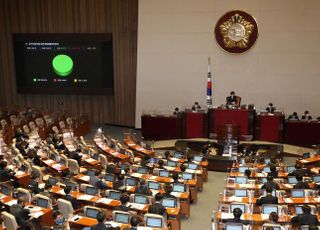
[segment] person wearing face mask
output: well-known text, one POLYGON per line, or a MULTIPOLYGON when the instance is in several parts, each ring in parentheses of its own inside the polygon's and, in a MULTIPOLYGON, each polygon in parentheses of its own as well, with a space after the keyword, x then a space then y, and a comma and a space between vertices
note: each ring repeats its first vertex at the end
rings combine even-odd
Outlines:
POLYGON ((53 219, 55 224, 53 226, 53 230, 68 230, 70 229, 65 219, 60 211, 55 211, 52 216, 52 220, 53 219))
POLYGON ((14 216, 19 227, 19 229, 24 230, 31 230, 32 228, 30 221, 30 215, 29 217, 30 212, 29 210, 25 208, 26 201, 26 197, 24 196, 18 197, 17 204, 12 205, 10 208, 10 213, 14 216))

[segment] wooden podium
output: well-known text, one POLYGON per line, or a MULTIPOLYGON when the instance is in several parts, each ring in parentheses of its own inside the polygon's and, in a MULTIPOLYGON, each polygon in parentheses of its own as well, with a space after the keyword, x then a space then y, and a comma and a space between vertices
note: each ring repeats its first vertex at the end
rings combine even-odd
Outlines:
POLYGON ((281 112, 276 112, 272 114, 266 112, 262 112, 264 113, 261 113, 256 116, 255 129, 255 139, 257 140, 275 142, 279 142, 279 143, 283 141, 283 137, 284 121, 285 118, 283 113, 281 112))
POLYGON ((199 138, 203 137, 204 138, 208 137, 208 136, 207 113, 205 111, 201 112, 192 112, 192 110, 186 110, 182 115, 183 133, 183 137, 186 138, 199 138))

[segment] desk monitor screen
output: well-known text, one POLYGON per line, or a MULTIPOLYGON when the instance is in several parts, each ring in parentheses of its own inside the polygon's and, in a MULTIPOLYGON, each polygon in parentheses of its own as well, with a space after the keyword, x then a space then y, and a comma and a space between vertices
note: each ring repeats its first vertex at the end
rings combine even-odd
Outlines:
POLYGON ((115 214, 115 218, 114 220, 115 222, 128 224, 130 221, 130 219, 129 214, 117 213, 115 214))
POLYGON ((318 176, 313 176, 313 182, 318 183, 320 183, 320 175, 316 175, 318 176))
POLYGON ((115 180, 115 176, 112 174, 105 174, 104 177, 105 180, 108 181, 113 182, 115 180))
POLYGON ((46 199, 44 199, 40 197, 38 197, 36 201, 36 205, 43 208, 48 208, 48 202, 50 202, 46 199))
POLYGON ((302 206, 298 205, 296 206, 295 207, 295 213, 296 215, 301 214, 303 214, 302 206))
POLYGON ((262 209, 262 213, 265 214, 271 214, 269 213, 274 212, 278 214, 278 205, 271 205, 267 204, 269 205, 263 205, 262 209))
POLYGON ((86 216, 92 218, 96 219, 99 212, 99 210, 94 209, 90 208, 86 208, 86 216))
POLYGON ((143 174, 147 174, 148 170, 148 168, 144 167, 139 167, 137 171, 138 173, 143 174))
POLYGON ((156 158, 151 158, 150 161, 151 164, 156 164, 158 161, 158 159, 156 158))
POLYGON ((305 196, 304 190, 302 189, 292 189, 291 192, 291 197, 296 198, 304 198, 305 196))
POLYGON ((176 192, 185 192, 185 185, 183 184, 173 184, 173 191, 176 192))
POLYGON ((225 230, 243 230, 243 226, 242 224, 232 223, 227 223, 225 226, 225 230))
POLYGON ((88 170, 87 173, 88 176, 95 176, 95 171, 93 170, 88 170))
POLYGON ((136 180, 133 178, 126 178, 125 183, 127 186, 136 186, 136 180))
POLYGON ((153 181, 148 181, 148 188, 151 189, 156 190, 160 190, 160 183, 153 181))
POLYGON ((93 159, 98 161, 99 159, 99 155, 97 154, 93 154, 92 157, 93 159))
POLYGON ((134 203, 143 204, 147 204, 148 202, 148 197, 143 195, 137 195, 137 193, 134 197, 134 203))
POLYGON ((148 227, 157 228, 161 228, 162 226, 162 218, 151 217, 147 217, 146 220, 146 226, 148 227))
POLYGON ((201 162, 203 160, 203 156, 194 156, 194 161, 201 162))
POLYGON ((303 159, 310 158, 310 152, 303 153, 303 157, 302 155, 303 159))
POLYGON ((182 179, 185 180, 192 180, 193 177, 191 173, 183 173, 182 175, 182 179))
POLYGON ((242 213, 245 213, 245 204, 231 204, 230 212, 231 211, 232 213, 235 208, 240 208, 242 211, 242 213))
POLYGON ((175 158, 179 158, 179 159, 183 156, 185 155, 181 152, 175 152, 174 155, 175 158))
POLYGON ((49 177, 48 179, 48 183, 53 186, 57 184, 58 183, 58 179, 54 177, 49 177))
POLYGON ((189 163, 188 165, 188 169, 195 170, 197 169, 198 165, 196 164, 189 163))
POLYGON ((98 195, 98 188, 89 186, 87 186, 86 189, 86 194, 94 196, 98 195))
POLYGON ((245 189, 235 189, 234 192, 234 196, 239 197, 247 197, 247 190, 245 189))
POLYGON ((247 177, 236 177, 235 179, 235 183, 240 184, 246 184, 247 182, 247 177))
POLYGON ((169 177, 169 171, 165 170, 160 170, 159 172, 159 176, 162 177, 169 177))
POLYGON ((263 168, 263 171, 267 173, 271 172, 270 168, 271 167, 267 166, 263 168))
POLYGON ((289 176, 288 179, 288 183, 291 184, 297 184, 298 183, 296 177, 292 176, 289 176))
POLYGON ((117 191, 109 191, 109 198, 115 200, 120 200, 121 193, 117 191))
POLYGON ((267 182, 267 178, 263 177, 265 178, 261 178, 261 181, 263 184, 267 182))
POLYGON ((1 185, 1 193, 7 196, 11 196, 12 191, 11 190, 8 186, 1 185))
POLYGON ((286 172, 287 170, 287 173, 290 173, 294 171, 295 170, 295 166, 287 166, 286 170, 287 168, 286 172))
POLYGON ((66 187, 70 187, 71 189, 71 190, 75 191, 73 190, 77 190, 77 184, 69 181, 66 182, 66 187))
POLYGON ((176 167, 176 162, 169 160, 167 162, 167 166, 172 167, 176 167))
POLYGON ((238 171, 241 173, 242 173, 246 172, 244 171, 250 168, 245 166, 240 166, 238 171))
POLYGON ((164 207, 168 208, 172 208, 176 207, 176 199, 172 198, 163 198, 161 202, 164 207))

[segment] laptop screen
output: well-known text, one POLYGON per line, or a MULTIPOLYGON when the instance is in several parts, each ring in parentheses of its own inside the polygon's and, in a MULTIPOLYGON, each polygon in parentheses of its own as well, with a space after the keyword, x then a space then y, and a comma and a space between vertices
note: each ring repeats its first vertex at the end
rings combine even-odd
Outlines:
POLYGON ((117 213, 115 215, 115 220, 113 221, 120 223, 127 223, 125 224, 129 223, 130 219, 129 221, 130 217, 129 219, 129 214, 117 213))
POLYGON ((87 186, 86 189, 86 194, 95 196, 98 195, 98 188, 94 187, 87 186))
POLYGON ((295 170, 295 166, 287 166, 287 173, 290 173, 294 171, 295 170))
POLYGON ((264 166, 263 171, 267 173, 271 172, 270 167, 265 167, 264 166))
POLYGON ((243 230, 243 225, 240 224, 228 223, 225 225, 225 230, 243 230))
POLYGON ((120 196, 121 196, 120 192, 114 191, 109 191, 109 198, 115 200, 120 200, 120 196))
POLYGON ((184 154, 180 152, 175 152, 174 155, 175 158, 182 158, 180 157, 184 156, 184 154))
POLYGON ((236 177, 235 179, 235 183, 242 184, 246 184, 247 182, 247 177, 236 177))
POLYGON ((183 184, 174 184, 173 187, 173 191, 176 192, 185 192, 185 185, 183 184))
POLYGON ((89 208, 87 208, 86 211, 86 216, 92 218, 96 219, 99 212, 100 211, 95 209, 89 208))
POLYGON ((160 218, 151 217, 147 217, 146 220, 146 226, 148 227, 161 228, 162 226, 162 219, 160 218))
POLYGON ((292 189, 291 192, 291 197, 296 198, 303 198, 305 197, 304 190, 302 189, 292 189))
POLYGON ((95 176, 95 171, 93 170, 88 170, 87 173, 88 176, 95 176))
POLYGON ((48 182, 51 186, 52 184, 52 186, 57 184, 58 183, 58 179, 54 177, 49 177, 48 182))
POLYGON ((245 204, 231 204, 230 212, 231 210, 231 212, 236 208, 240 208, 244 214, 245 212, 245 204))
POLYGON ((197 169, 198 165, 196 164, 190 164, 192 163, 188 164, 188 169, 195 170, 197 169))
POLYGON ((176 199, 168 198, 163 198, 161 202, 164 207, 168 208, 172 208, 176 207, 176 199))
POLYGON ((1 193, 5 195, 10 196, 11 194, 11 189, 9 187, 2 185, 1 188, 1 193))
POLYGON ((134 203, 145 204, 149 203, 148 202, 148 197, 143 195, 135 195, 134 198, 134 203))
POLYGON ((192 180, 192 176, 193 177, 191 173, 183 173, 182 175, 182 179, 187 180, 192 180))
POLYGON ((203 156, 194 156, 194 161, 201 162, 203 160, 203 156))
POLYGON ((139 167, 137 171, 138 173, 143 174, 147 174, 148 170, 146 167, 139 167))
POLYGON ((296 178, 294 177, 289 176, 288 179, 288 183, 291 184, 297 184, 298 183, 296 178))
POLYGON ((318 183, 320 183, 320 175, 316 175, 318 176, 313 176, 313 182, 318 183))
POLYGON ((246 172, 244 171, 250 168, 245 166, 240 166, 238 171, 241 173, 242 173, 246 172))
POLYGON ((263 205, 263 206, 262 210, 263 214, 271 214, 269 213, 274 212, 278 214, 278 206, 276 205, 263 205))
POLYGON ((172 167, 176 167, 176 162, 169 160, 167 162, 167 166, 172 167))
POLYGON ((247 197, 247 190, 245 189, 235 189, 234 192, 234 196, 239 197, 247 197))
POLYGON ((169 177, 169 171, 164 170, 160 170, 159 172, 159 176, 162 177, 169 177))
POLYGON ((152 181, 148 181, 148 188, 151 189, 156 190, 160 190, 160 184, 157 182, 152 181))
POLYGON ((303 214, 302 206, 297 206, 299 205, 295 206, 295 211, 296 215, 301 214, 303 214))
POLYGON ((136 180, 133 178, 126 178, 125 182, 126 180, 126 183, 125 184, 129 186, 136 186, 136 180))
POLYGON ((104 177, 105 180, 108 181, 113 182, 115 178, 116 177, 112 174, 105 174, 104 177))
POLYGON ((306 152, 308 153, 303 153, 303 157, 304 159, 309 158, 310 158, 310 152, 306 152))
POLYGON ((48 200, 47 199, 39 198, 41 197, 37 198, 36 205, 40 207, 47 208, 48 206, 48 200))

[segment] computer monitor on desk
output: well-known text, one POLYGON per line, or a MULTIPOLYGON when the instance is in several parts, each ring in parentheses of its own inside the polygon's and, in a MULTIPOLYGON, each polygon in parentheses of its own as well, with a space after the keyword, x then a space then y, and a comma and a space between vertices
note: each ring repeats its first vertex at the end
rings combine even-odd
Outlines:
POLYGON ((115 212, 114 221, 120 223, 129 224, 130 220, 130 215, 125 213, 116 213, 115 212))
POLYGON ((89 195, 96 196, 98 195, 99 191, 99 189, 95 187, 87 186, 86 189, 85 193, 89 195))
POLYGON ((158 190, 160 190, 160 183, 155 181, 148 181, 147 184, 149 189, 158 190))
POLYGON ((274 230, 281 230, 281 228, 282 230, 281 225, 275 224, 265 224, 262 226, 262 230, 266 230, 272 228, 274 230))
POLYGON ((305 196, 305 191, 302 189, 292 189, 291 192, 291 197, 294 198, 304 198, 305 196))
POLYGON ((237 208, 241 209, 242 213, 245 213, 246 208, 245 210, 245 204, 231 204, 230 207, 230 212, 233 212, 234 209, 237 208))
POLYGON ((239 197, 247 197, 247 190, 245 189, 234 189, 234 196, 239 197))
POLYGON ((159 176, 162 177, 169 177, 169 171, 165 170, 160 170, 159 172, 159 176))
POLYGON ((320 175, 315 175, 317 176, 313 176, 313 182, 318 183, 320 183, 320 175))
POLYGON ((175 208, 177 206, 176 203, 176 199, 174 198, 164 198, 161 200, 161 203, 164 207, 169 208, 175 208))
POLYGON ((147 174, 148 172, 148 168, 144 167, 138 167, 137 173, 143 174, 147 174))
POLYGON ((109 191, 109 195, 108 198, 115 200, 120 200, 121 193, 118 191, 109 191))
POLYGON ((176 192, 181 192, 179 193, 185 192, 185 185, 184 184, 176 183, 174 184, 173 185, 173 191, 176 192))
POLYGON ((203 160, 203 156, 194 156, 194 159, 193 160, 197 162, 201 162, 203 160))
POLYGON ((167 162, 167 166, 172 167, 176 167, 177 163, 174 161, 168 160, 167 162))
POLYGON ((146 217, 146 225, 147 227, 156 228, 162 228, 163 223, 162 222, 162 218, 158 217, 160 218, 156 217, 148 217, 150 216, 146 217))
POLYGON ((96 219, 99 212, 99 210, 87 207, 86 210, 85 216, 86 215, 88 217, 96 219))
POLYGON ((193 175, 190 173, 183 173, 182 175, 182 179, 185 180, 192 180, 193 179, 193 175))
POLYGON ((267 173, 271 172, 270 167, 269 166, 265 166, 263 169, 264 172, 267 173))
POLYGON ((133 178, 129 177, 130 178, 126 178, 125 181, 125 185, 130 186, 136 186, 137 185, 136 180, 137 179, 133 178))
POLYGON ((105 174, 104 177, 105 180, 110 182, 114 182, 115 180, 115 175, 113 174, 107 173, 109 174, 105 174))
POLYGON ((148 197, 144 195, 140 195, 136 194, 135 196, 134 194, 134 203, 145 204, 149 203, 148 202, 148 197))
POLYGON ((41 198, 42 197, 38 197, 36 200, 36 206, 38 206, 44 208, 48 208, 49 204, 49 200, 41 198))
POLYGON ((277 205, 266 204, 262 206, 262 213, 265 214, 269 214, 273 212, 277 213, 278 215, 278 207, 279 209, 278 205, 277 205))
POLYGON ((9 186, 1 185, 0 190, 1 188, 0 192, 3 194, 7 196, 11 196, 12 194, 12 190, 9 186))
POLYGON ((287 173, 291 173, 292 172, 296 169, 295 166, 287 166, 286 169, 287 173))
POLYGON ((288 179, 288 184, 297 184, 298 183, 296 177, 292 176, 289 176, 288 179))
POLYGON ((247 182, 248 178, 246 177, 235 177, 235 183, 240 184, 247 184, 247 182))
POLYGON ((239 223, 226 223, 225 226, 225 230, 242 230, 244 229, 243 224, 239 223))
POLYGON ((198 168, 198 165, 193 163, 189 163, 188 165, 188 169, 195 170, 198 168))
POLYGON ((248 169, 250 168, 246 166, 240 166, 238 170, 240 173, 243 173, 248 169))

